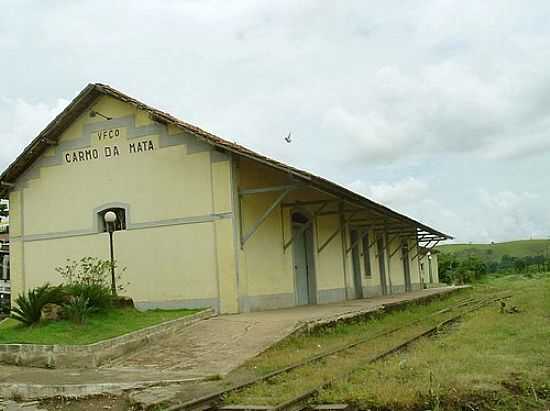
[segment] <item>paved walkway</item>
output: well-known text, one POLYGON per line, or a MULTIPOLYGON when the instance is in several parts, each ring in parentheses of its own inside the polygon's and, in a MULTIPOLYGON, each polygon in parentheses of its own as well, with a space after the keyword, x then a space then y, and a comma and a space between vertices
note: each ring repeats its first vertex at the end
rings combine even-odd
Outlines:
POLYGON ((454 287, 448 287, 416 291, 409 293, 369 299, 347 301, 342 303, 296 307, 287 309, 219 316, 199 322, 185 329, 181 333, 148 347, 143 348, 117 360, 108 366, 97 369, 50 369, 0 366, 0 397, 17 394, 30 399, 37 397, 36 392, 47 396, 53 392, 77 395, 86 395, 160 383, 179 382, 204 378, 214 375, 225 375, 242 364, 300 328, 375 311, 387 306, 454 291, 454 287))

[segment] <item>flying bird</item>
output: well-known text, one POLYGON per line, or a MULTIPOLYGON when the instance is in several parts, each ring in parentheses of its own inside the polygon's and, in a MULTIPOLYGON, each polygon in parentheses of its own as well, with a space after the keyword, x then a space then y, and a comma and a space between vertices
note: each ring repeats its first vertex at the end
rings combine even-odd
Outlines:
POLYGON ((290 132, 287 134, 289 135, 284 138, 287 143, 291 143, 292 141, 291 132, 290 132))

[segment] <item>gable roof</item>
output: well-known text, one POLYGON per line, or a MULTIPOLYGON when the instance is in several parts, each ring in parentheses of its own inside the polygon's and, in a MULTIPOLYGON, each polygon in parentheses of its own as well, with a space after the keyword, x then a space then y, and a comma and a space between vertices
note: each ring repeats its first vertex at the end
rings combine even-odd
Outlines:
POLYGON ((230 142, 191 124, 182 121, 165 112, 159 110, 145 104, 105 84, 96 83, 87 85, 70 103, 60 114, 56 116, 7 168, 0 176, 0 198, 6 198, 12 184, 31 164, 43 154, 45 150, 59 139, 63 131, 99 97, 103 95, 112 97, 130 104, 141 110, 148 112, 152 119, 160 123, 174 125, 200 138, 204 141, 220 149, 233 153, 238 156, 250 159, 291 174, 296 178, 323 191, 345 199, 349 202, 368 209, 392 219, 414 227, 421 233, 429 234, 438 240, 453 239, 450 235, 443 233, 360 195, 326 179, 288 165, 267 157, 238 144, 230 142))

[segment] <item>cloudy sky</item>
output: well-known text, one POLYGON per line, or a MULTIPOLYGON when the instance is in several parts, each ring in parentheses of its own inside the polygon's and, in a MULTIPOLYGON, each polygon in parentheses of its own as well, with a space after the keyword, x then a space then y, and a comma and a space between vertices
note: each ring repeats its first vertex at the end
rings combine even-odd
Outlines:
POLYGON ((89 82, 103 82, 221 136, 281 160, 329 178, 457 237, 458 242, 479 241, 484 242, 550 236, 550 185, 550 1, 341 1, 208 1, 16 1, 0 0, 0 169, 4 169, 33 137, 89 82), (282 140, 291 130, 294 140, 290 145, 282 140))

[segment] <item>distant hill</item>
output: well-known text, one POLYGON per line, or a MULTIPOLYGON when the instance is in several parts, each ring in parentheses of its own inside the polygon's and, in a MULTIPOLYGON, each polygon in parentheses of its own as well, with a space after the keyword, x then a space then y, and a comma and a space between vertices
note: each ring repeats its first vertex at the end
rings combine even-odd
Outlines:
POLYGON ((518 257, 537 256, 542 255, 548 257, 550 256, 550 240, 521 240, 517 241, 489 244, 450 244, 438 246, 437 249, 441 252, 455 255, 459 259, 471 256, 477 256, 486 261, 499 261, 503 255, 507 255, 511 257, 518 257))

